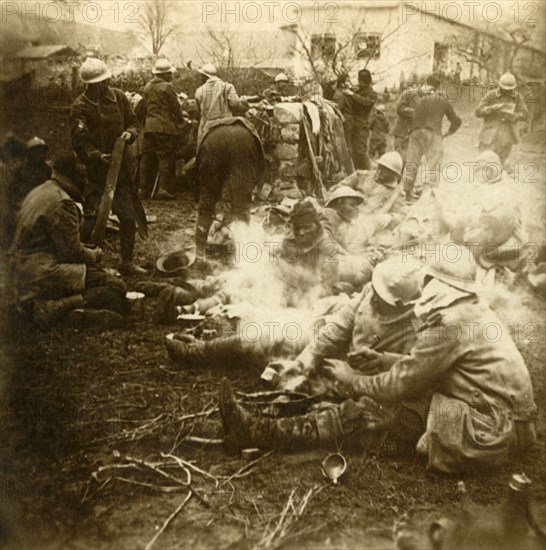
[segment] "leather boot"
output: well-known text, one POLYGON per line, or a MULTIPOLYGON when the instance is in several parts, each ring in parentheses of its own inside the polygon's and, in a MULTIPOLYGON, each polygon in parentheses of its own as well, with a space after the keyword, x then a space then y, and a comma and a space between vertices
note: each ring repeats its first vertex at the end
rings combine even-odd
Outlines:
POLYGON ((185 306, 191 304, 196 298, 197 294, 189 290, 171 285, 168 285, 160 292, 155 309, 152 315, 152 320, 158 324, 169 324, 175 322, 178 314, 177 306, 185 306))
POLYGON ((147 270, 137 265, 132 262, 121 262, 118 267, 119 272, 123 275, 128 276, 140 276, 148 274, 147 270))
POLYGON ((169 357, 173 360, 182 364, 192 366, 202 366, 205 364, 206 354, 205 342, 199 340, 189 343, 174 339, 170 340, 168 338, 165 342, 169 357))
POLYGON ((119 328, 123 326, 123 317, 119 314, 109 310, 81 309, 76 309, 71 311, 68 318, 68 324, 73 328, 83 329, 88 328, 97 328, 105 330, 119 328))
POLYGON ((66 317, 72 310, 83 307, 84 303, 83 295, 77 295, 55 300, 40 300, 33 303, 33 318, 37 325, 44 327, 52 325, 66 317))
POLYGON ((251 413, 237 403, 229 381, 224 380, 220 392, 219 405, 225 438, 226 449, 230 452, 235 452, 248 447, 258 447, 262 449, 280 449, 289 450, 323 448, 335 448, 337 442, 344 436, 339 413, 339 406, 332 405, 305 415, 285 418, 275 418, 260 414, 251 413))

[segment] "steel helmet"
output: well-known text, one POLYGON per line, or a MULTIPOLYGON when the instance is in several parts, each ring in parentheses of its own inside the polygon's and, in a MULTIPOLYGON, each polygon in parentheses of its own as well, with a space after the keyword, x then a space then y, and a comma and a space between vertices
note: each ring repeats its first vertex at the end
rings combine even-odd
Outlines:
POLYGON ((281 72, 282 73, 277 74, 275 78, 275 83, 280 82, 288 82, 289 79, 288 78, 286 74, 281 72))
POLYGON ((215 65, 211 63, 207 63, 202 66, 198 71, 199 72, 205 76, 210 77, 217 76, 217 69, 215 65))
POLYGON ((398 152, 393 151, 385 153, 381 156, 377 162, 381 165, 390 170, 394 172, 399 176, 403 175, 402 174, 403 166, 403 162, 402 158, 398 152))
POLYGON ((176 72, 176 68, 172 66, 171 62, 165 58, 159 58, 156 62, 154 67, 152 71, 153 74, 172 73, 176 72))
POLYGON ((88 57, 81 66, 80 71, 80 76, 83 82, 88 84, 101 82, 110 78, 111 76, 111 72, 103 61, 99 59, 91 57, 88 57))
POLYGON ((517 82, 515 76, 509 72, 507 72, 501 76, 499 80, 499 85, 502 89, 507 90, 512 90, 516 88, 517 84, 517 82))
POLYGON ((156 262, 156 268, 162 273, 170 274, 183 273, 187 272, 187 269, 191 262, 191 259, 185 250, 179 249, 160 256, 156 262))
MULTIPOLYGON (((451 260, 443 254, 440 261, 431 261, 427 263, 424 270, 425 274, 441 281, 455 288, 465 291, 475 293, 476 289, 476 276, 477 272, 476 263, 469 248, 453 243, 449 243, 449 247, 457 248, 456 260, 451 260)), ((453 256, 450 251, 449 256, 453 256)))
POLYGON ((345 198, 356 198, 363 202, 365 198, 360 194, 348 186, 342 185, 338 187, 331 193, 326 202, 325 205, 327 208, 331 204, 338 199, 345 198))
POLYGON ((26 143, 26 149, 29 150, 37 147, 41 147, 46 149, 50 149, 49 148, 45 141, 40 138, 36 136, 35 136, 26 143))
POLYGON ((409 305, 419 299, 423 286, 424 273, 423 270, 423 264, 411 257, 395 256, 377 265, 374 269, 372 275, 372 285, 375 291, 383 301, 393 306, 402 305, 409 305))

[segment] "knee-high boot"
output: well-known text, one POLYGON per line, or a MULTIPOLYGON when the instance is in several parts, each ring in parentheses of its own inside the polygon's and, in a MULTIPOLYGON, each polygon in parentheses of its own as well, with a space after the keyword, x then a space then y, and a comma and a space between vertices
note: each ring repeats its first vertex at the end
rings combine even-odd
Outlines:
POLYGON ((338 405, 331 405, 319 410, 300 416, 281 418, 276 418, 257 413, 252 413, 236 403, 235 397, 229 382, 224 381, 221 390, 219 404, 225 438, 226 449, 232 453, 247 447, 258 447, 262 449, 278 449, 289 450, 323 448, 335 448, 337 442, 343 438, 344 434, 338 405))

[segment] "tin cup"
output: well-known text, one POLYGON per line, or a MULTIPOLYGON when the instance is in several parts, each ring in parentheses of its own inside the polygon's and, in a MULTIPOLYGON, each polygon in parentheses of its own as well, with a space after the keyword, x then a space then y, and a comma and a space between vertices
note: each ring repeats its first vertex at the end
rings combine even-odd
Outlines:
POLYGON ((138 314, 143 313, 144 309, 144 302, 145 294, 140 292, 126 292, 126 298, 129 304, 129 310, 131 314, 138 314))

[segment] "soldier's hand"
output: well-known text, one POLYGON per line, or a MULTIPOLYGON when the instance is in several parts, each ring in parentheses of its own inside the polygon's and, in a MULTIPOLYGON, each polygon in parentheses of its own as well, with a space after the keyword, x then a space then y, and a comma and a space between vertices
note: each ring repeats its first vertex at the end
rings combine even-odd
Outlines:
POLYGON ((103 162, 108 165, 110 164, 111 156, 111 154, 101 154, 101 162, 103 162))
POLYGON ((300 362, 296 360, 278 360, 268 363, 267 367, 272 369, 276 372, 281 376, 288 374, 296 374, 302 372, 302 366, 300 362))
POLYGON ((348 354, 347 359, 350 366, 355 369, 360 370, 367 370, 366 367, 371 361, 376 361, 383 355, 368 347, 364 347, 356 351, 348 354))
POLYGON ((324 359, 322 367, 322 372, 326 377, 339 383, 341 386, 346 385, 350 385, 354 379, 356 374, 354 370, 349 365, 343 361, 332 359, 324 359))
POLYGON ((126 131, 125 131, 121 134, 120 138, 126 142, 130 142, 133 140, 133 136, 130 132, 126 131))
POLYGON ((504 107, 503 106, 502 104, 495 104, 486 107, 486 114, 489 114, 500 110, 504 107))
POLYGON ((87 249, 91 252, 94 264, 99 264, 102 259, 103 255, 103 250, 99 247, 87 247, 87 249))
POLYGON ((353 96, 354 94, 354 93, 351 89, 347 89, 343 91, 344 94, 349 96, 353 96))

